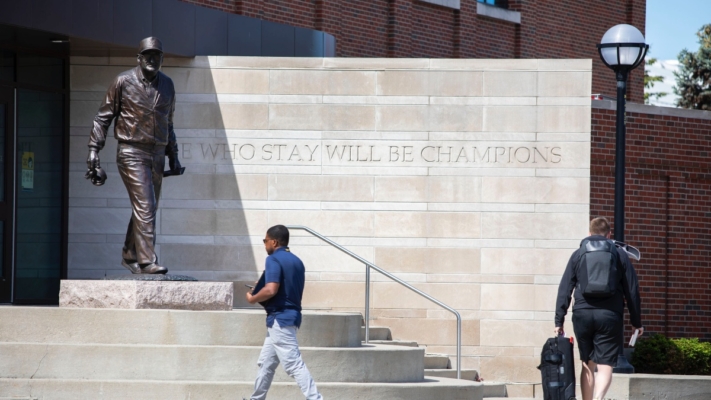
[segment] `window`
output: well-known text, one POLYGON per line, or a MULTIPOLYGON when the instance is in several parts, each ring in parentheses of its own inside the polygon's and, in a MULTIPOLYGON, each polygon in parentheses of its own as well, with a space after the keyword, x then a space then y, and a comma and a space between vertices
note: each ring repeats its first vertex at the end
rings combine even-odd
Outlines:
POLYGON ((478 2, 498 7, 504 8, 508 8, 508 0, 477 0, 478 2))

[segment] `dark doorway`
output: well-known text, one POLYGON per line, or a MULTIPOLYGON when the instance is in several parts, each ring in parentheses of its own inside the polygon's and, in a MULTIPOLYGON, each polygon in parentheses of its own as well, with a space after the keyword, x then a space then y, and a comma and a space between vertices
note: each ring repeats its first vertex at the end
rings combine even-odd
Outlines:
POLYGON ((67 57, 40 52, 34 53, 26 48, 0 49, 0 252, 2 276, 0 280, 0 303, 27 304, 58 304, 60 278, 66 277, 66 226, 67 124, 68 97, 67 88, 67 57))
POLYGON ((0 201, 0 271, 2 277, 0 281, 0 303, 7 303, 11 301, 12 287, 12 241, 5 238, 12 237, 12 225, 14 207, 13 202, 13 196, 7 195, 13 192, 12 187, 13 179, 7 179, 7 170, 13 170, 8 167, 8 160, 12 160, 13 150, 14 114, 14 89, 6 86, 0 86, 0 201))
POLYGON ((13 299, 15 303, 48 303, 57 302, 62 265, 62 173, 64 117, 64 94, 23 89, 17 89, 17 116, 15 169, 16 173, 15 234, 15 283, 13 299))

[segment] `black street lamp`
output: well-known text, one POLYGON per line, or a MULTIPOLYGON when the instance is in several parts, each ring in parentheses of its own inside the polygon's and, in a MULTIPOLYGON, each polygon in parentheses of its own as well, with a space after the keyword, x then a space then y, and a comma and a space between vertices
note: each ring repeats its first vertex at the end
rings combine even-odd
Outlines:
MULTIPOLYGON (((625 206, 625 153, 626 133, 625 98, 629 71, 640 65, 646 54, 649 47, 645 42, 645 38, 639 30, 633 26, 625 24, 620 24, 609 29, 603 36, 601 43, 597 45, 603 63, 616 73, 617 85, 616 132, 615 167, 614 223, 614 239, 619 242, 624 242, 625 206)), ((620 342, 621 342, 617 365, 612 371, 619 373, 634 373, 634 368, 627 360, 623 353, 624 339, 621 334, 620 342)))
POLYGON ((620 24, 609 29, 604 35, 601 41, 597 46, 602 60, 605 65, 615 71, 617 82, 616 140, 615 173, 614 237, 616 241, 624 242, 624 226, 625 220, 624 216, 625 166, 625 136, 626 132, 625 121, 625 98, 629 71, 637 67, 642 61, 649 47, 645 42, 645 38, 637 28, 626 24, 620 24))

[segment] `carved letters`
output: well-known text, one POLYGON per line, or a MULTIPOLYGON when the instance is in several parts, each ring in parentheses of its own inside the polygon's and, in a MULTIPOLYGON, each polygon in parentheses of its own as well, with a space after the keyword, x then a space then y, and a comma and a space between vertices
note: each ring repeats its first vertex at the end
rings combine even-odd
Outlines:
POLYGON ((405 165, 409 164, 458 166, 493 165, 552 166, 563 161, 564 150, 560 145, 553 143, 519 143, 503 144, 472 142, 456 142, 442 143, 438 142, 374 143, 364 143, 356 141, 321 141, 305 140, 301 143, 252 139, 244 142, 194 141, 180 141, 182 159, 206 163, 263 164, 311 165, 328 164, 351 165, 364 164, 405 165))

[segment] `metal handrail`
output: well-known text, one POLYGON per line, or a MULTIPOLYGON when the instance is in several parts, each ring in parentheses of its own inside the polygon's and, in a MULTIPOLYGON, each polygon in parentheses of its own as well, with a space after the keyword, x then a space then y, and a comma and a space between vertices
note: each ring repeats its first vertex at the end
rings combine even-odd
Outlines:
POLYGON ((461 379, 461 316, 456 310, 427 294, 388 272, 380 268, 328 238, 305 226, 295 225, 288 225, 287 228, 292 229, 303 230, 315 236, 366 265, 365 312, 365 342, 368 343, 369 338, 370 290, 370 269, 373 269, 414 292, 453 313, 457 320, 457 341, 456 345, 457 357, 457 379, 461 379))

